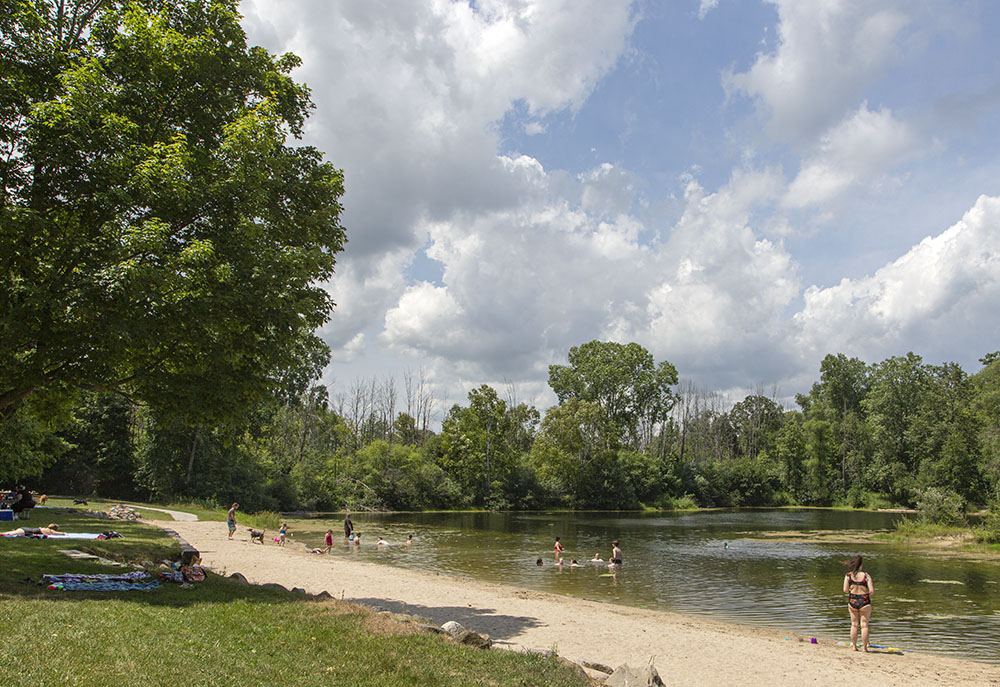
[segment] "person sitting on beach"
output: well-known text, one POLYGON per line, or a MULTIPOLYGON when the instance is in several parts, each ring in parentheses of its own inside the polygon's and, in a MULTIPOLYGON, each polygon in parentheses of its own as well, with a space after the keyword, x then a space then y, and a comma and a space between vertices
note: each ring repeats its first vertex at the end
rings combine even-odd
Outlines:
POLYGON ((844 577, 843 593, 848 595, 849 601, 849 611, 851 619, 851 645, 853 650, 857 652, 857 644, 858 628, 860 623, 863 648, 865 652, 869 652, 869 625, 872 611, 871 596, 874 592, 873 580, 869 574, 862 572, 862 559, 861 555, 856 555, 844 563, 850 570, 844 577))
POLYGON ((612 542, 613 550, 609 562, 609 567, 614 568, 620 567, 623 563, 622 551, 619 547, 619 542, 616 540, 612 542))
POLYGON ((328 529, 325 535, 325 552, 330 553, 333 543, 333 529, 328 529))
POLYGON ((46 527, 33 528, 31 527, 20 527, 0 534, 7 536, 65 536, 64 532, 59 531, 59 527, 56 523, 51 523, 46 527))

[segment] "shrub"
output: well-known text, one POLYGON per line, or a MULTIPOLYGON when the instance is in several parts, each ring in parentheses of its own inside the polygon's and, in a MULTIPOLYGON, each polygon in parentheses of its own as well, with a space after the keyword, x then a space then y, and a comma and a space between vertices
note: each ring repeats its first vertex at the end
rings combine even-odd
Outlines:
POLYGON ((965 503, 962 497, 951 491, 934 487, 930 487, 923 491, 918 501, 918 508, 922 522, 932 524, 954 525, 967 524, 964 516, 965 508, 965 503))

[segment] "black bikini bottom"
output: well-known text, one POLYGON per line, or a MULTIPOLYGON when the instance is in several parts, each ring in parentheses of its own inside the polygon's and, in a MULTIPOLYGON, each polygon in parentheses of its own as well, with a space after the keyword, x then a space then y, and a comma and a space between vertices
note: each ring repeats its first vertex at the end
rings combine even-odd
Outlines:
POLYGON ((869 594, 849 594, 849 607, 856 609, 860 609, 866 606, 871 605, 870 596, 869 594))

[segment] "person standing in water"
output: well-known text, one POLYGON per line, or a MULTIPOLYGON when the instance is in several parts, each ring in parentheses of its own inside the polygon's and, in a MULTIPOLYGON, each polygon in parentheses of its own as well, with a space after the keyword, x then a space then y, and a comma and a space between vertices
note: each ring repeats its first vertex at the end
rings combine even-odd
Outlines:
POLYGON ((350 539, 352 532, 353 534, 354 527, 352 522, 350 518, 350 513, 351 512, 347 511, 345 516, 344 525, 345 539, 350 539))
POLYGON ((609 567, 612 567, 616 568, 621 566, 623 562, 622 550, 619 547, 619 540, 612 541, 613 548, 611 556, 609 560, 609 567))
POLYGON ((228 512, 227 519, 228 533, 228 537, 231 541, 236 530, 236 511, 239 507, 239 503, 233 503, 228 512))
POLYGON ((873 582, 870 575, 862 571, 862 559, 861 555, 856 555, 844 563, 850 570, 844 577, 843 593, 848 595, 851 624, 851 645, 853 650, 857 652, 857 640, 859 624, 861 628, 861 636, 864 652, 869 652, 869 625, 872 609, 871 596, 874 592, 873 582))
POLYGON ((333 543, 333 529, 327 529, 325 536, 325 553, 329 554, 331 551, 333 543))

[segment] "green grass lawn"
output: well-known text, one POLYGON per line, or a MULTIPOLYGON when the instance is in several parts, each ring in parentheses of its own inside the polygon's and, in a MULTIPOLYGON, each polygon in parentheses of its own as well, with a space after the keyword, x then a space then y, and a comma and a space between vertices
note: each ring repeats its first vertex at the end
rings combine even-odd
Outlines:
POLYGON ((130 569, 66 557, 59 549, 78 549, 110 559, 129 561, 175 559, 180 551, 175 541, 158 529, 138 523, 102 520, 57 510, 35 513, 26 525, 37 526, 55 522, 65 531, 120 531, 125 538, 102 541, 46 539, 0 539, 0 684, 44 686, 85 685, 325 685, 388 687, 494 685, 498 687, 536 685, 582 687, 581 678, 552 659, 525 653, 475 650, 382 617, 370 610, 332 600, 320 601, 300 594, 242 584, 209 574, 205 582, 185 588, 171 583, 155 591, 113 592, 61 592, 19 581, 29 577, 37 581, 44 574, 118 572, 130 569))

